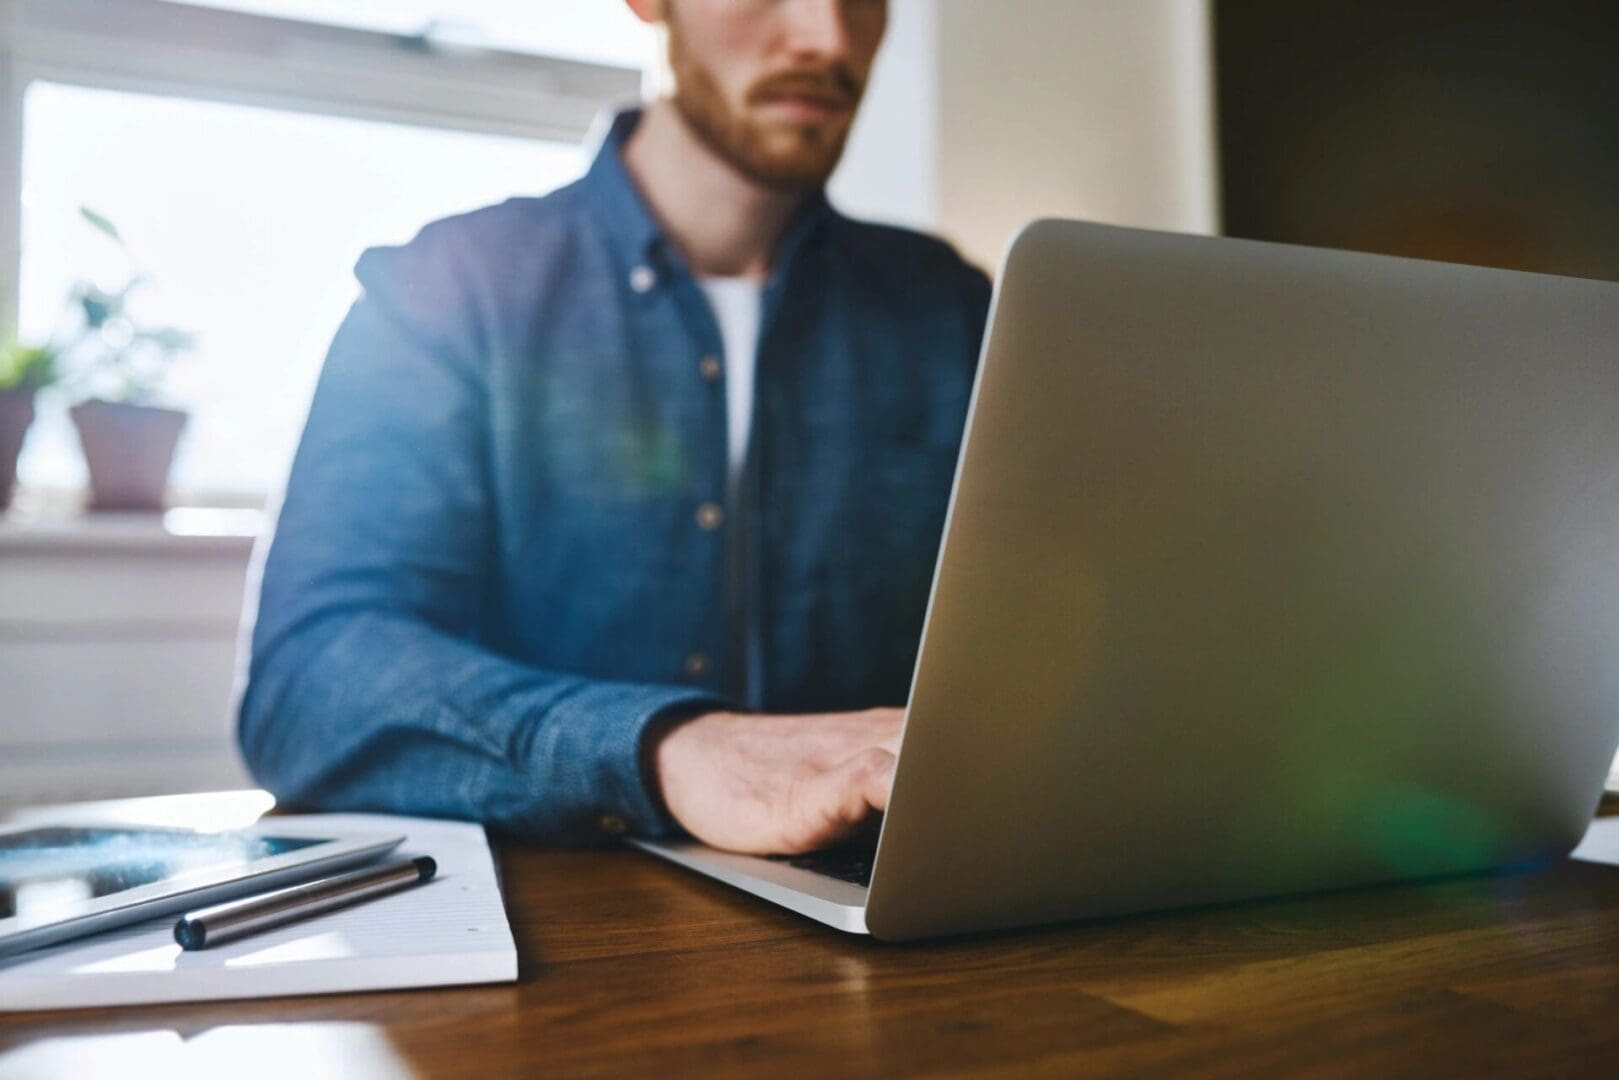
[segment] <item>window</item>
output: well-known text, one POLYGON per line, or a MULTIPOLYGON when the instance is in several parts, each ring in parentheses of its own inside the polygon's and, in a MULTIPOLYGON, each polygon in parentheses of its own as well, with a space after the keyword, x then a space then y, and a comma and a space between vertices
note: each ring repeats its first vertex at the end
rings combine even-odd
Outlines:
MULTIPOLYGON (((99 271, 119 275, 124 261, 115 246, 82 222, 77 207, 88 206, 116 222, 153 286, 141 294, 149 316, 197 333, 198 349, 175 368, 169 390, 193 414, 172 474, 176 489, 206 492, 260 492, 275 486, 288 464, 326 346, 357 290, 350 271, 365 246, 405 242, 427 221, 520 194, 541 193, 577 177, 584 163, 577 144, 524 140, 39 83, 26 93, 20 326, 25 339, 48 335, 74 279, 99 271)), ((81 482, 82 467, 65 414, 51 408, 32 437, 20 470, 22 481, 48 487, 81 482)))
MULTIPOLYGON (((152 285, 140 294, 143 315, 195 332, 198 349, 174 369, 169 396, 192 413, 172 477, 180 497, 252 499, 274 489, 285 473, 329 339, 358 290, 351 269, 365 247, 405 242, 431 220, 517 195, 545 193, 583 172, 586 134, 608 107, 635 98, 649 33, 615 1, 556 0, 11 0, 11 19, 0 31, 20 137, 9 147, 22 188, 10 189, 0 168, 0 261, 14 237, 16 266, 1 265, 0 316, 13 312, 25 340, 48 335, 75 280, 119 277, 123 263, 117 247, 83 223, 78 207, 88 206, 116 223, 152 285), (414 34, 445 11, 457 20, 456 41, 483 35, 496 49, 423 49, 414 34)), ((61 393, 45 394, 19 469, 21 483, 38 488, 77 488, 84 469, 61 393)))
POLYGON ((644 69, 652 54, 654 34, 631 14, 622 0, 179 0, 184 3, 405 34, 419 34, 434 26, 452 40, 476 42, 493 47, 644 69))

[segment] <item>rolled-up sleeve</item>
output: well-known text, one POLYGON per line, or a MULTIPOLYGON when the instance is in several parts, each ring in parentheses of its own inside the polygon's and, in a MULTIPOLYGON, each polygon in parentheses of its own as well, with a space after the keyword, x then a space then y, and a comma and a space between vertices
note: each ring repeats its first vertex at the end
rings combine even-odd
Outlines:
POLYGON ((479 355, 475 313, 457 304, 452 259, 409 260, 402 249, 378 249, 361 260, 358 275, 366 290, 348 314, 330 349, 271 538, 266 541, 237 720, 243 754, 256 779, 282 799, 313 808, 378 810, 480 820, 532 839, 558 843, 589 842, 604 835, 603 822, 653 836, 672 828, 641 768, 643 734, 658 717, 724 705, 709 693, 688 687, 608 681, 535 668, 503 655, 480 637, 497 582, 493 509, 487 462, 487 382, 479 355))

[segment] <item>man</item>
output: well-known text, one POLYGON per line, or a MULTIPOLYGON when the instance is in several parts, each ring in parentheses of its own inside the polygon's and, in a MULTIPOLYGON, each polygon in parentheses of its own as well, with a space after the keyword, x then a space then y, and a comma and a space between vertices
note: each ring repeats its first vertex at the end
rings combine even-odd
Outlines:
POLYGON ((586 178, 541 199, 521 199, 430 225, 406 247, 367 251, 356 269, 364 290, 331 346, 264 567, 239 733, 248 764, 267 787, 298 804, 472 817, 541 841, 578 843, 626 831, 655 836, 680 827, 711 844, 754 853, 805 851, 843 839, 884 807, 987 303, 988 282, 939 240, 842 218, 821 191, 838 160, 887 21, 884 0, 628 0, 639 18, 665 23, 675 90, 640 113, 620 115, 586 178))

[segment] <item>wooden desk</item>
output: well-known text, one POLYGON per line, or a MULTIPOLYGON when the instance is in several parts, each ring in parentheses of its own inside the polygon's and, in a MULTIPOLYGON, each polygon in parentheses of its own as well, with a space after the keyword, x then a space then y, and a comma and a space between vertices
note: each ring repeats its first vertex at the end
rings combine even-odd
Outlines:
POLYGON ((891 1074, 921 1072, 1174 1072, 1221 1076, 1304 1071, 1331 1074, 1597 1074, 1619 1063, 1619 868, 1567 863, 1537 874, 1363 891, 917 945, 890 946, 844 936, 634 852, 560 853, 509 847, 503 853, 510 912, 523 961, 521 983, 506 986, 0 1017, 0 1076, 157 1074, 244 1077, 263 1073, 299 1080, 328 1075, 496 1076, 667 1072, 891 1074))

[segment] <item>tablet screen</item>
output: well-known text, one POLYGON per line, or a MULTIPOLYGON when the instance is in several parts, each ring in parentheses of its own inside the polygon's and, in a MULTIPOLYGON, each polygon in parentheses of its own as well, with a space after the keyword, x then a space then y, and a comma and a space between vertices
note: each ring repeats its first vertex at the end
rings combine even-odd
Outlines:
POLYGON ((0 834, 0 919, 21 917, 29 924, 73 912, 86 902, 137 887, 204 872, 224 869, 326 842, 326 840, 226 832, 209 833, 147 828, 91 827, 44 827, 0 834))

